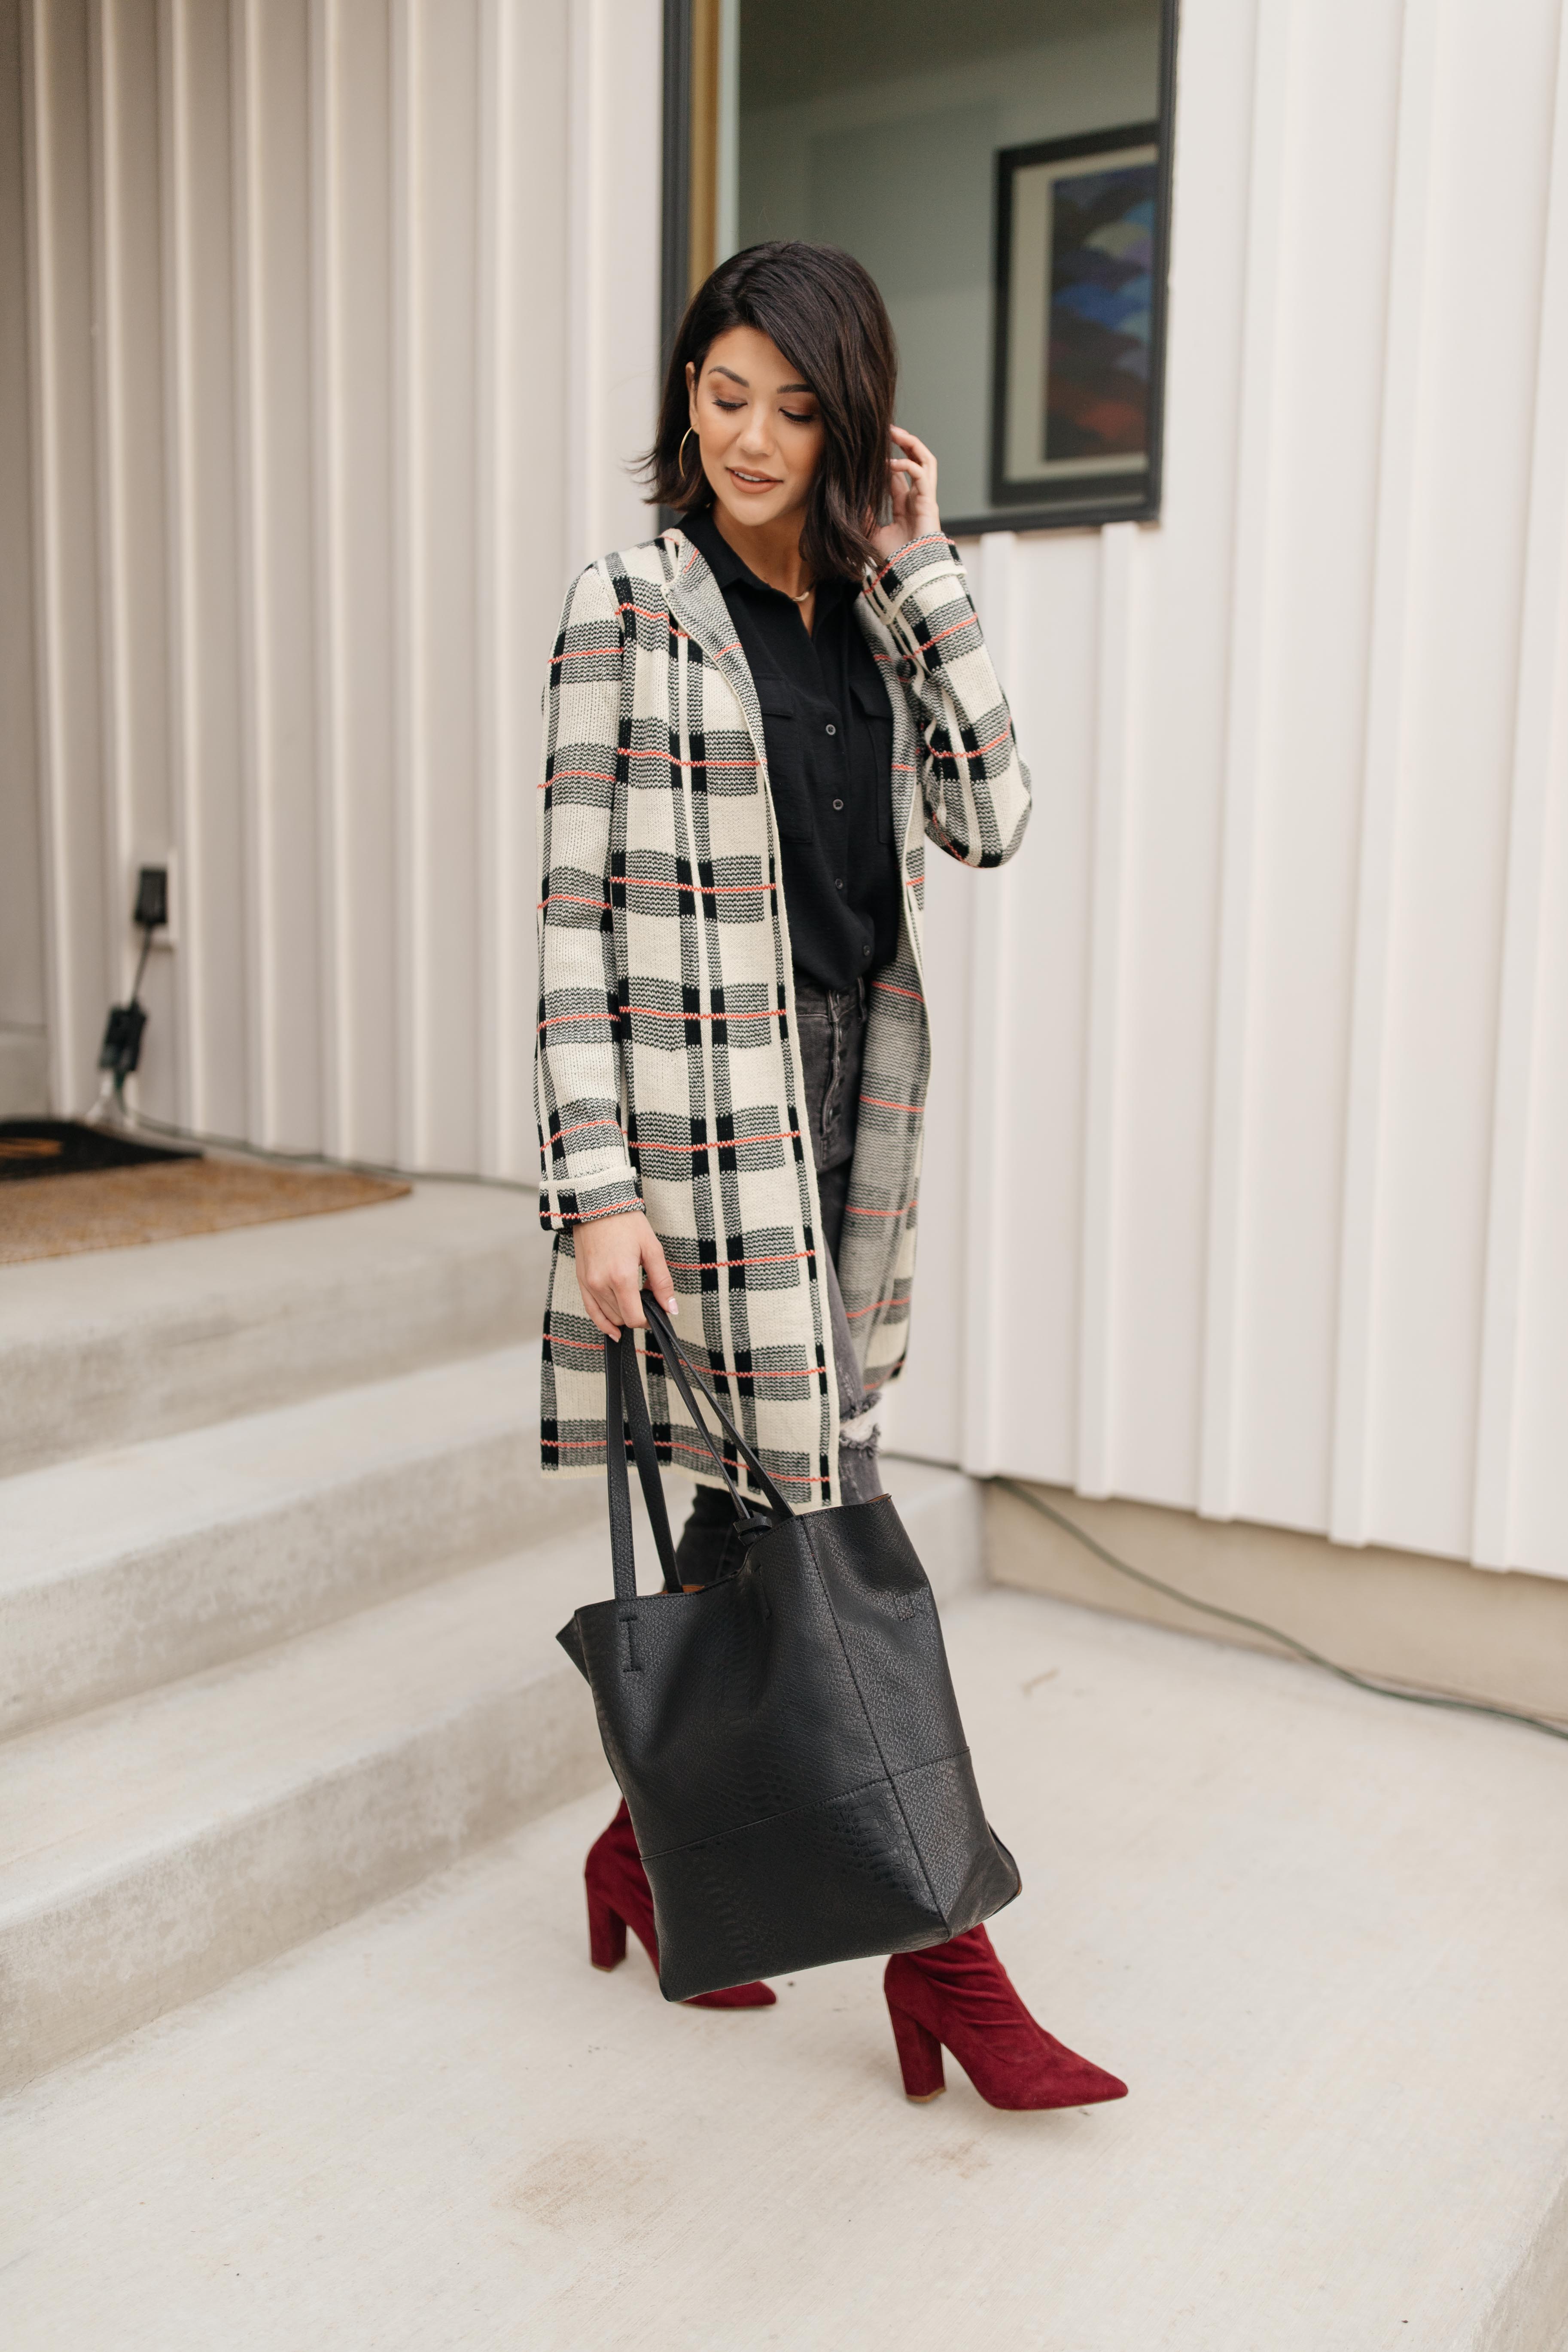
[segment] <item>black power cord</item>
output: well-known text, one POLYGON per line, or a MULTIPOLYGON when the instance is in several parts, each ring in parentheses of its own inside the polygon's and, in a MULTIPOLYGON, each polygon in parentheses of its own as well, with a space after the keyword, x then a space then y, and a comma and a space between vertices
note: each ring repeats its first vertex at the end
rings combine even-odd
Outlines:
POLYGON ((156 931, 169 924, 168 868, 146 866, 140 868, 136 901, 132 919, 142 932, 141 951, 128 1003, 110 1007, 98 1066, 112 1083, 114 1099, 121 1101, 125 1079, 137 1069, 148 1015, 140 1000, 140 992, 156 931))
POLYGON ((1258 1633, 1304 1660, 1362 1691, 1418 1706, 1480 1715, 1523 1725, 1559 1739, 1568 1740, 1568 1727, 1514 1709, 1483 1701, 1403 1687, 1363 1675, 1333 1662, 1286 1633, 1264 1622, 1198 1599, 1121 1559, 1081 1527, 1026 1486, 1007 1477, 995 1477, 987 1482, 1035 1510, 1114 1570, 1191 1610, 1258 1633))

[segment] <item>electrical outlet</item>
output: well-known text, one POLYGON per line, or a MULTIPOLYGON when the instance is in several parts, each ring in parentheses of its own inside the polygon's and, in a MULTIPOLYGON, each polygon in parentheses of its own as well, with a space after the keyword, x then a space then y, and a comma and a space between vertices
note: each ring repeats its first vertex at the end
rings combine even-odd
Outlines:
POLYGON ((180 913, 179 877, 176 855, 173 851, 160 850, 135 856, 131 863, 126 902, 132 936, 139 942, 142 935, 137 926, 144 910, 156 911, 156 897, 143 896, 150 888, 149 877, 163 877, 163 920, 152 932, 153 951, 176 949, 180 944, 179 919, 180 913))
POLYGON ((169 915, 167 866, 143 866, 139 869, 138 887, 132 919, 139 929, 153 930, 166 928, 169 915))

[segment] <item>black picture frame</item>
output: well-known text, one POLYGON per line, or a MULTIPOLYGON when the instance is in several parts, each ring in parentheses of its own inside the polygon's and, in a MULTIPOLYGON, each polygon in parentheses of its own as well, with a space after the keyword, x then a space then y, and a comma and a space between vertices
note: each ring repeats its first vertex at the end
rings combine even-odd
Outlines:
MULTIPOLYGON (((1061 180, 1078 176, 1062 167, 1119 163, 1136 174, 1142 205, 1152 208, 1151 248, 1159 218, 1159 124, 1148 121, 1002 150, 996 156, 993 364, 988 492, 1000 520, 1021 509, 1147 513, 1153 454, 1156 255, 1151 250, 1148 368, 1140 411, 1114 391, 1125 359, 1110 364, 1091 347, 1087 362, 1089 392, 1103 412, 1107 394, 1119 400, 1124 430, 1136 444, 1120 456, 1080 453, 1063 458, 1048 457, 1045 438, 1047 394, 1059 380, 1052 355, 1060 348, 1052 320, 1052 265, 1059 251, 1053 241, 1060 212, 1051 194, 1061 180)), ((1103 345, 1109 331, 1091 319, 1076 328, 1103 345)), ((1096 272, 1117 266, 1101 253, 1091 259, 1096 272)), ((1136 344, 1121 336, 1123 348, 1136 352, 1136 344)))
MULTIPOLYGON (((1179 0, 1161 0, 1158 108, 1154 122, 1133 127, 1157 143, 1157 197, 1152 266, 1149 391, 1148 466, 1136 494, 1102 495, 1081 484, 1075 494, 1011 499, 980 514, 943 516, 943 529, 955 539, 991 532, 1096 528, 1115 520, 1156 521, 1160 516, 1163 484, 1163 424, 1179 0)), ((688 299, 690 145, 692 0, 663 0, 664 59, 661 357, 665 365, 688 299)), ((997 207, 993 232, 993 271, 1001 272, 1001 180, 1004 157, 1037 151, 1005 150, 997 158, 997 207)), ((1127 131, 1086 134, 1105 142, 1104 152, 1126 142, 1127 131)), ((996 331, 1000 330, 1001 298, 998 276, 996 331)), ((670 519, 660 509, 660 527, 670 519)))

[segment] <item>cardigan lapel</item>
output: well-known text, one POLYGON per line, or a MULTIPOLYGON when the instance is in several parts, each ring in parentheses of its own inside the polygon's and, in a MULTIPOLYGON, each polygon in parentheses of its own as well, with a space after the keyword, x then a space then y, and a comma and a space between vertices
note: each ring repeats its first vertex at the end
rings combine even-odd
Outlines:
POLYGON ((735 693, 744 715, 758 761, 765 771, 766 752, 761 708, 753 680, 719 584, 700 552, 678 529, 663 533, 660 543, 672 567, 667 581, 667 599, 672 615, 735 693))
MULTIPOLYGON (((744 714, 762 779, 767 775, 766 746, 760 703, 752 676, 735 634, 733 622, 712 571, 699 551, 676 530, 662 534, 659 544, 666 569, 666 599, 672 616, 731 687, 744 714)), ((781 888, 773 899, 774 924, 783 931, 785 1013, 781 1045, 789 1066, 795 1103, 805 1103, 805 1090, 795 1002, 793 965, 788 955, 787 915, 781 888)), ((820 1278, 816 1255, 807 1260, 807 1280, 816 1297, 816 1337, 832 1362, 833 1349, 827 1292, 820 1278)), ((804 1161, 812 1230, 820 1234, 822 1220, 816 1170, 809 1149, 804 1161)), ((839 1409, 836 1383, 828 1383, 828 1458, 837 1465, 838 1455, 839 1409)), ((770 828, 774 824, 766 789, 762 795, 770 828)), ((776 831, 770 854, 776 855, 776 831)))

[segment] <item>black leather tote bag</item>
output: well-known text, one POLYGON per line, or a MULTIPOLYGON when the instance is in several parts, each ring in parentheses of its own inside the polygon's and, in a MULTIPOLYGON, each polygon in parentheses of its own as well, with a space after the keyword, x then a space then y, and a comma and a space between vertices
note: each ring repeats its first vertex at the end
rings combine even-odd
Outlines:
MULTIPOLYGON (((921 1949, 968 1929, 1003 1907, 1019 1890, 1018 1870, 983 1815, 930 1585, 890 1498, 795 1515, 702 1381, 695 1382, 768 1500, 755 1510, 740 1493, 721 1444, 708 1441, 748 1541, 738 1570, 689 1594, 681 1591, 633 1334, 605 1347, 614 1598, 580 1608, 558 1638, 591 1685, 606 1757, 626 1800, 654 1897, 662 1992, 669 2000, 858 1956, 921 1949), (665 1576, 662 1591, 639 1596, 636 1583, 623 1410, 665 1576)), ((697 1425, 707 1434, 679 1346, 659 1308, 644 1298, 654 1340, 697 1425)))

